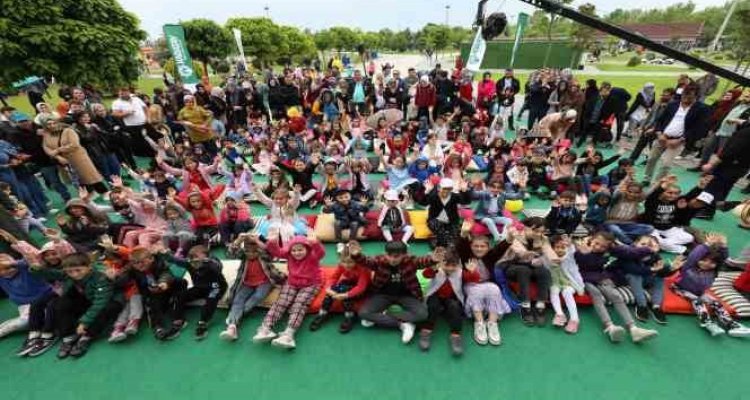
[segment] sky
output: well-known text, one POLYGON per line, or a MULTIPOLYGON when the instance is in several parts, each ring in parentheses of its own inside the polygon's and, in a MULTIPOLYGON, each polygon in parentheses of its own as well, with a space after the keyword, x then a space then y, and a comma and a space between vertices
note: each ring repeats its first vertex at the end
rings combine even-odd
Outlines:
MULTIPOLYGON (((229 18, 239 16, 248 17, 269 15, 277 23, 315 30, 340 25, 371 31, 387 27, 396 30, 408 28, 415 30, 430 22, 446 23, 446 5, 450 7, 448 11, 449 25, 470 26, 475 17, 477 1, 463 0, 218 0, 211 1, 199 0, 119 0, 122 6, 139 17, 142 27, 152 39, 160 36, 163 24, 198 18, 208 18, 222 24, 229 18)), ((610 12, 617 8, 652 8, 655 3, 662 8, 682 0, 628 0, 626 5, 619 1, 607 0, 575 0, 573 6, 586 2, 595 4, 599 14, 610 12)), ((489 0, 487 8, 488 12, 504 11, 512 22, 520 12, 532 13, 534 8, 516 0, 489 0)), ((692 0, 698 8, 723 4, 726 0, 692 0)))

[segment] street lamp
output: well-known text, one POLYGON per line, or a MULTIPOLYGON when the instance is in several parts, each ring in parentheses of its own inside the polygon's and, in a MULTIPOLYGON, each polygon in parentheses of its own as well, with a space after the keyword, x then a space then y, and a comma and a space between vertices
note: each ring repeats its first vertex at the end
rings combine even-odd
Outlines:
POLYGON ((270 9, 268 5, 266 4, 264 8, 265 14, 266 14, 266 18, 270 18, 270 9))
POLYGON ((449 14, 451 6, 447 4, 445 6, 445 23, 446 27, 449 26, 449 14))

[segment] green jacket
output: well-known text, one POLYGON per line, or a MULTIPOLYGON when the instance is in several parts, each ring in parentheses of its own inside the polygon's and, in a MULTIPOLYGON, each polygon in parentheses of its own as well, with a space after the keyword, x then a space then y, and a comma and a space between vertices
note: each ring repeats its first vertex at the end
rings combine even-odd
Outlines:
POLYGON ((124 302, 123 293, 114 290, 113 282, 109 280, 105 274, 97 270, 93 270, 89 276, 78 282, 71 279, 61 270, 46 268, 33 271, 35 275, 39 276, 48 281, 63 281, 63 294, 73 290, 77 290, 76 285, 83 288, 83 295, 91 304, 81 317, 78 323, 89 326, 110 301, 124 302))

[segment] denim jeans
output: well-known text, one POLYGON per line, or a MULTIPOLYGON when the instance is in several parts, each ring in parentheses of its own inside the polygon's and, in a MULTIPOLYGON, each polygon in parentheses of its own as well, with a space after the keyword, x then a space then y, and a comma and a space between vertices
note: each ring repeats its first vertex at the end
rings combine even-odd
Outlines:
POLYGON ((605 228, 614 235, 619 240, 625 244, 629 245, 633 243, 634 239, 640 236, 652 234, 653 228, 651 225, 628 222, 623 223, 606 223, 605 228))
POLYGON ((57 166, 52 166, 45 166, 40 168, 40 171, 47 187, 57 192, 62 198, 65 203, 71 199, 71 195, 65 185, 60 178, 58 172, 57 166))
POLYGON ((228 316, 226 322, 228 324, 239 324, 243 316, 264 300, 273 287, 273 286, 269 281, 256 287, 250 287, 242 284, 234 295, 228 316))
POLYGON ((645 276, 630 274, 626 274, 627 281, 633 292, 637 306, 646 307, 647 303, 645 287, 649 287, 649 292, 651 295, 651 301, 653 305, 660 307, 663 301, 664 283, 663 277, 651 276, 645 276))
POLYGON ((501 239, 501 235, 497 228, 497 224, 502 224, 504 229, 510 224, 512 223, 512 219, 500 216, 487 216, 479 221, 486 226, 492 235, 494 240, 497 241, 501 239))

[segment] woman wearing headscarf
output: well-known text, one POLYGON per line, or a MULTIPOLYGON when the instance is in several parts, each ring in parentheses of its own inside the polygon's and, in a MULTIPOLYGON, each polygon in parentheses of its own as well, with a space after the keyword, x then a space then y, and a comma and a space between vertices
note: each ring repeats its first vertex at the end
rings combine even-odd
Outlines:
POLYGON ((68 166, 72 172, 76 174, 79 184, 85 187, 90 191, 96 191, 99 193, 103 193, 107 192, 107 186, 103 183, 104 179, 94 165, 85 149, 81 146, 79 136, 71 127, 52 118, 47 118, 42 121, 42 125, 45 130, 43 136, 43 147, 45 152, 63 166, 68 166))
POLYGON ((627 138, 635 136, 636 129, 640 128, 648 115, 655 102, 655 86, 652 82, 647 82, 636 96, 635 100, 631 105, 626 114, 629 122, 628 125, 628 129, 625 135, 627 138))
POLYGON ((215 119, 219 120, 224 124, 226 124, 227 104, 224 91, 220 87, 215 87, 211 89, 211 93, 208 104, 206 106, 207 109, 213 113, 215 119))
POLYGON ((567 138, 573 140, 581 130, 581 124, 583 111, 585 100, 584 93, 581 89, 580 83, 575 80, 571 80, 568 90, 565 92, 560 100, 560 108, 565 111, 570 110, 575 110, 577 114, 577 119, 575 124, 567 130, 567 138))
POLYGON ((57 119, 61 118, 59 114, 51 108, 49 104, 45 102, 41 102, 36 104, 36 108, 37 114, 35 117, 33 122, 37 125, 41 126, 41 121, 45 118, 51 117, 57 119))

